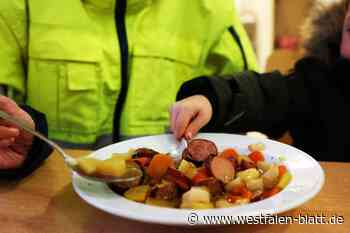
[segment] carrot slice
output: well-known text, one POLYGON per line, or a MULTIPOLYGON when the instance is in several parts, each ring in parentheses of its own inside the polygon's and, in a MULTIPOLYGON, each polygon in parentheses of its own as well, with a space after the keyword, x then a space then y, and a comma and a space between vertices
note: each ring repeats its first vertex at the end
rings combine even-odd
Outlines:
POLYGON ((284 165, 280 165, 278 166, 279 172, 279 177, 282 177, 287 171, 287 167, 284 165))
POLYGON ((263 154, 259 151, 255 151, 251 152, 248 156, 250 159, 256 163, 260 161, 264 161, 265 160, 263 154))
POLYGON ((247 199, 251 200, 253 196, 253 193, 250 191, 245 187, 244 188, 242 191, 242 197, 243 197, 247 199))
POLYGON ((232 148, 228 148, 221 152, 219 156, 229 159, 231 159, 232 158, 237 159, 238 155, 239 155, 236 150, 232 148))
POLYGON ((152 159, 148 167, 147 172, 150 177, 157 179, 161 179, 166 173, 168 169, 172 164, 173 161, 171 157, 167 155, 160 154, 156 154, 152 159))
POLYGON ((271 197, 275 195, 281 191, 281 189, 277 187, 275 187, 271 189, 263 192, 262 197, 262 199, 265 199, 271 197))
POLYGON ((197 185, 201 183, 203 181, 211 177, 209 175, 206 168, 199 168, 196 173, 193 177, 192 179, 192 183, 193 185, 197 185))
POLYGON ((232 195, 239 196, 242 198, 245 198, 251 200, 253 196, 253 193, 247 189, 248 188, 244 185, 243 185, 241 186, 240 186, 231 190, 231 192, 230 192, 232 195))
POLYGON ((232 148, 227 148, 229 149, 226 149, 218 155, 220 156, 218 157, 222 157, 230 161, 235 168, 237 167, 238 163, 239 155, 236 150, 232 148))

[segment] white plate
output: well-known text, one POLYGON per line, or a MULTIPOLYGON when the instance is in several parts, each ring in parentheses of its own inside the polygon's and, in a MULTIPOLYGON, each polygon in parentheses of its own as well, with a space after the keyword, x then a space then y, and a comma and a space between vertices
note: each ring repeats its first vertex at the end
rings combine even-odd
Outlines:
MULTIPOLYGON (((110 190, 106 184, 88 181, 73 172, 73 185, 76 192, 81 198, 91 205, 110 214, 144 222, 171 225, 190 225, 189 221, 194 221, 198 218, 197 224, 204 224, 203 216, 229 216, 235 218, 238 216, 259 216, 263 215, 268 216, 279 213, 298 207, 312 198, 319 192, 323 185, 324 181, 324 173, 318 162, 305 153, 293 147, 271 140, 259 140, 245 136, 228 134, 200 134, 196 138, 204 138, 215 142, 218 147, 219 151, 229 147, 237 148, 242 152, 247 151, 248 144, 263 142, 266 146, 265 156, 269 162, 278 162, 283 157, 283 162, 291 172, 293 177, 290 183, 283 191, 272 197, 258 202, 237 207, 229 208, 201 210, 189 210, 165 208, 151 206, 130 201, 110 190)), ((101 149, 95 152, 95 157, 101 159, 105 159, 114 152, 125 152, 132 148, 146 147, 154 149, 160 152, 168 152, 175 142, 172 135, 160 135, 133 139, 114 144, 101 149)))

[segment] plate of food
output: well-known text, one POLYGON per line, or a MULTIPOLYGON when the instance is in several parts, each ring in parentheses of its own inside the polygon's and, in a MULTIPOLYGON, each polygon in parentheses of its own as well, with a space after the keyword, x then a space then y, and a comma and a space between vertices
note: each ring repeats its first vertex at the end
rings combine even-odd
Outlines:
POLYGON ((88 180, 73 172, 72 181, 75 192, 89 204, 101 210, 117 216, 144 222, 171 225, 203 225, 212 224, 207 219, 218 217, 227 216, 225 220, 234 221, 246 216, 270 216, 290 210, 303 204, 315 196, 322 188, 324 181, 324 173, 318 162, 309 155, 291 146, 267 139, 259 139, 241 135, 227 134, 204 133, 191 140, 178 158, 170 157, 169 152, 177 143, 172 135, 160 135, 136 138, 110 145, 94 152, 92 158, 92 163, 88 162, 81 167, 90 173, 97 172, 109 174, 113 169, 117 169, 118 174, 122 173, 124 167, 131 166, 139 168, 142 172, 142 176, 138 179, 123 183, 109 184, 88 180))

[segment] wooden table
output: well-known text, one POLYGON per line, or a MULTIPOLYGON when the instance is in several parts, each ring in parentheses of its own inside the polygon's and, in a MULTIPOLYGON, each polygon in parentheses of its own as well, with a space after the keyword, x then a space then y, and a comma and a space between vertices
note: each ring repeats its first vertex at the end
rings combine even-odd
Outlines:
MULTIPOLYGON (((59 156, 54 153, 41 168, 36 171, 33 175, 19 182, 0 182, 0 232, 10 233, 98 233, 121 232, 125 233, 150 232, 156 233, 161 232, 171 233, 176 232, 194 232, 198 233, 205 232, 223 233, 228 232, 266 232, 270 233, 293 232, 315 232, 320 233, 327 232, 350 233, 350 163, 320 163, 326 172, 326 182, 322 190, 315 198, 304 205, 284 214, 296 216, 300 214, 309 215, 323 214, 330 215, 336 214, 344 217, 345 223, 336 225, 301 225, 297 224, 281 225, 236 225, 205 228, 174 227, 142 223, 113 216, 98 210, 87 204, 76 195, 72 187, 70 173, 59 156)), ((70 151, 70 153, 79 156, 87 153, 82 151, 70 151)))

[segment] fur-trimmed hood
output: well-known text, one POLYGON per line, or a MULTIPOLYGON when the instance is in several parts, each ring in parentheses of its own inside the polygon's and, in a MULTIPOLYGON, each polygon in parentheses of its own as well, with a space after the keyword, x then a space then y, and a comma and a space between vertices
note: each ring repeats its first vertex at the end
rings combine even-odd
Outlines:
POLYGON ((331 65, 340 55, 340 47, 343 24, 350 1, 350 0, 341 0, 336 3, 329 5, 318 3, 315 4, 308 19, 306 21, 302 31, 303 39, 303 46, 305 50, 307 56, 316 57, 331 65))

